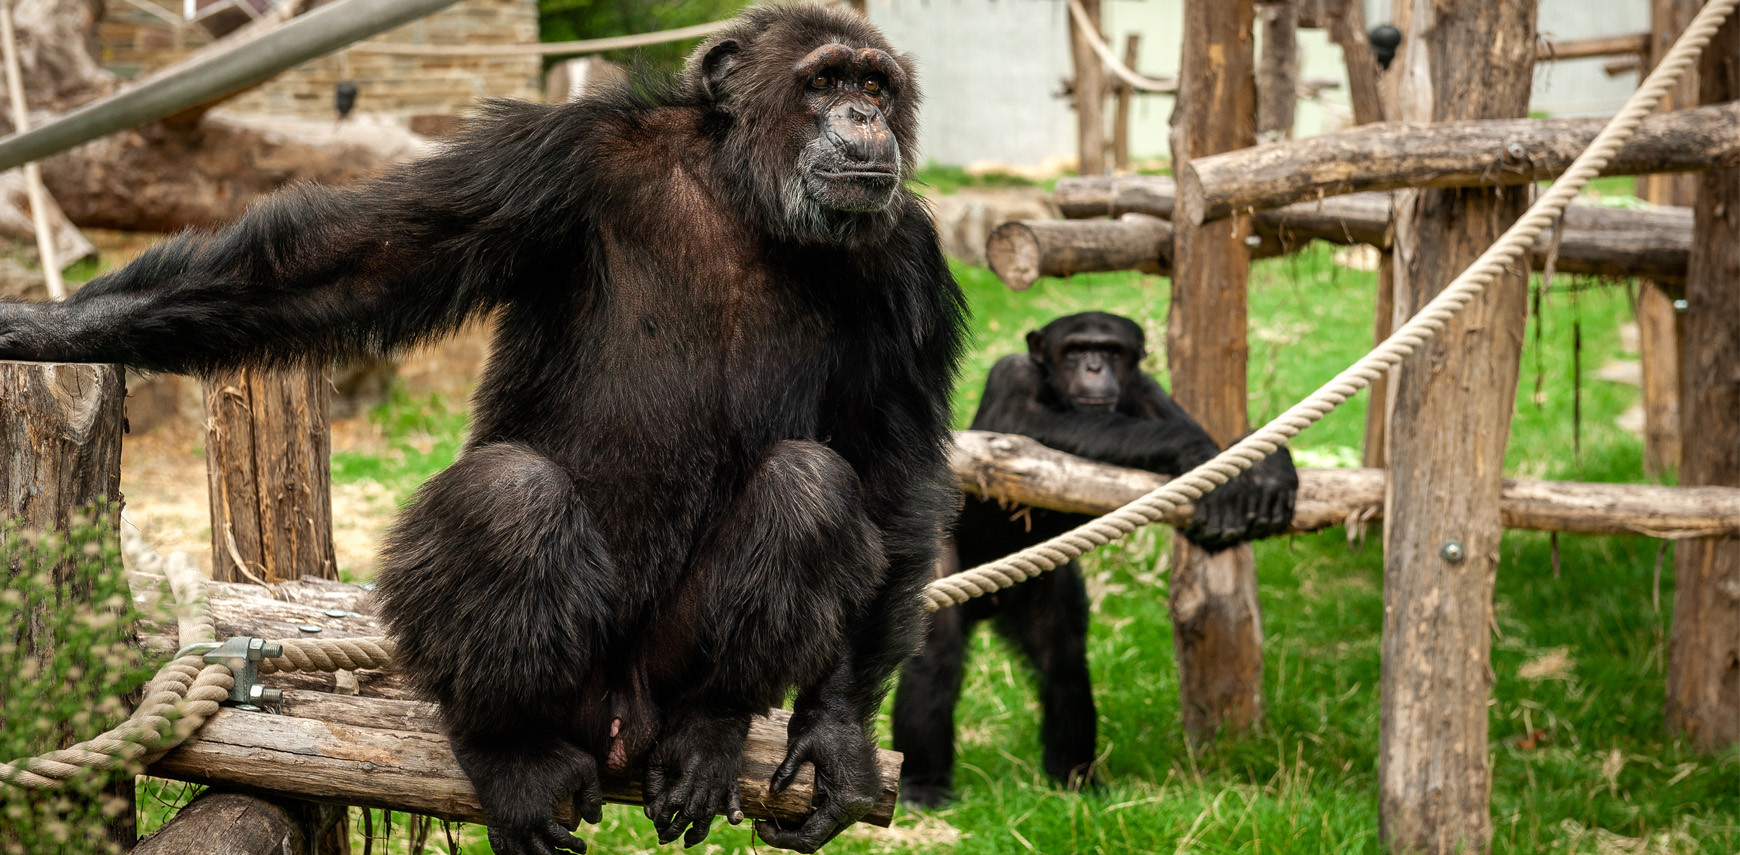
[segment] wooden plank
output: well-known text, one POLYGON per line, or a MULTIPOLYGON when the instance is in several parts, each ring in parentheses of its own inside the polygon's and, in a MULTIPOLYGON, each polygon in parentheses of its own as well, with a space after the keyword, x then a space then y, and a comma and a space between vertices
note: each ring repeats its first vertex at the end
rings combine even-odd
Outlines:
POLYGON ((1298 0, 1283 0, 1260 4, 1258 8, 1263 24, 1263 47, 1257 70, 1257 138, 1266 141, 1290 138, 1293 132, 1298 94, 1300 63, 1297 36, 1299 7, 1298 0))
MULTIPOLYGON (((0 521, 14 522, 24 531, 67 531, 101 499, 112 503, 98 523, 118 532, 120 516, 120 457, 124 417, 124 379, 120 367, 111 365, 0 361, 0 507, 0 521)), ((102 798, 117 800, 126 807, 105 824, 102 833, 124 852, 135 843, 134 793, 130 777, 106 786, 102 798)), ((49 657, 57 643, 48 621, 32 620, 14 630, 23 650, 36 650, 49 657)), ((53 587, 63 592, 68 603, 89 601, 89 585, 78 583, 74 564, 67 561, 50 569, 53 587)), ((37 747, 48 751, 83 737, 64 724, 47 733, 37 747)), ((0 556, 0 573, 10 576, 24 571, 15 556, 0 556)), ((0 721, 0 726, 34 727, 34 723, 0 721)), ((137 695, 122 698, 130 710, 137 695)), ((95 843, 81 837, 77 843, 95 843)), ((6 698, 0 694, 0 710, 6 698)))
MULTIPOLYGON (((195 737, 150 766, 148 774, 180 780, 237 787, 251 792, 331 803, 393 809, 466 822, 484 821, 476 796, 452 754, 434 705, 413 701, 339 696, 291 689, 285 693, 284 715, 223 709, 195 737)), ((773 796, 767 786, 785 753, 788 715, 779 710, 774 717, 756 717, 745 745, 739 785, 746 814, 751 818, 798 822, 808 815, 814 794, 814 768, 807 764, 789 789, 773 796)), ((898 791, 900 755, 883 749, 876 755, 883 788, 871 810, 861 821, 884 827, 890 824, 898 791)), ((606 776, 603 783, 606 800, 622 804, 641 804, 639 780, 606 776)), ((558 805, 558 819, 572 828, 578 824, 571 804, 558 805)))
MULTIPOLYGON (((1074 77, 1072 87, 1077 123, 1078 155, 1078 173, 1084 175, 1098 175, 1105 172, 1105 141, 1103 101, 1106 90, 1105 72, 1087 40, 1066 10, 1065 16, 1069 30, 1074 77)), ((1085 12, 1096 28, 1100 26, 1101 0, 1080 0, 1085 12)))
MULTIPOLYGON (((1184 726, 1191 739, 1201 743, 1220 733, 1238 733, 1255 726, 1261 719, 1263 662, 1253 554, 1247 544, 1210 555, 1180 539, 1175 542, 1170 597, 1184 726)), ((1176 399, 1223 445, 1245 432, 1248 347, 1246 333, 1250 222, 1234 218, 1213 223, 1174 228, 1173 283, 1166 345, 1176 399)), ((1185 0, 1180 85, 1172 122, 1172 149, 1174 165, 1255 144, 1254 4, 1219 0, 1185 0)))
MULTIPOLYGON (((1740 486, 1740 168, 1729 167, 1704 173, 1696 194, 1694 246, 1687 279, 1681 414, 1683 440, 1680 481, 1687 484, 1740 486)), ((1700 748, 1711 751, 1740 743, 1740 538, 1680 544, 1675 553, 1676 579, 1667 673, 1666 718, 1670 730, 1683 735, 1700 748)), ((1740 98, 1740 16, 1731 15, 1704 52, 1699 62, 1699 98, 1706 103, 1740 98)))
MULTIPOLYGON (((1271 143, 1243 151, 1224 153, 1183 164, 1178 170, 1179 215, 1173 219, 1201 223, 1252 210, 1265 210, 1307 200, 1361 191, 1421 187, 1449 188, 1528 184, 1558 176, 1591 141, 1607 119, 1508 119, 1381 123, 1313 137, 1271 143)), ((1647 118, 1601 174, 1620 175, 1701 171, 1740 165, 1740 101, 1679 111, 1647 118)))
MULTIPOLYGON (((1500 495, 1500 518, 1505 528, 1596 535, 1624 534, 1658 537, 1740 537, 1740 489, 1732 487, 1690 487, 1504 479, 1500 495)), ((1165 484, 1170 478, 1143 471, 1107 465, 1050 449, 1029 438, 981 431, 956 431, 950 462, 962 490, 985 497, 1066 512, 1098 515, 1107 513, 1165 484)), ((1387 474, 1380 468, 1357 469, 1301 469, 1295 516, 1288 531, 1297 533, 1321 530, 1353 521, 1381 520, 1387 474)), ((1194 510, 1186 504, 1166 521, 1175 525, 1186 523, 1194 510)))
MULTIPOLYGON (((1501 534, 1502 468, 1514 405, 1526 315, 1527 275, 1509 273, 1495 277, 1481 294, 1400 366, 1391 387, 1393 416, 1386 437, 1390 471, 1384 525, 1384 615, 1381 648, 1379 767, 1380 839, 1393 850, 1440 853, 1489 851, 1491 831, 1488 742, 1493 596, 1501 534)), ((1432 125, 1431 134, 1469 125, 1452 121, 1525 116, 1533 75, 1537 0, 1508 0, 1448 5, 1416 0, 1397 6, 1398 28, 1406 34, 1395 62, 1400 74, 1399 119, 1432 125)), ((1398 194, 1395 229, 1395 318, 1408 318, 1486 250, 1527 207, 1528 193, 1491 189, 1424 189, 1398 194)), ((1376 136, 1385 131, 1379 126, 1355 132, 1376 136)))

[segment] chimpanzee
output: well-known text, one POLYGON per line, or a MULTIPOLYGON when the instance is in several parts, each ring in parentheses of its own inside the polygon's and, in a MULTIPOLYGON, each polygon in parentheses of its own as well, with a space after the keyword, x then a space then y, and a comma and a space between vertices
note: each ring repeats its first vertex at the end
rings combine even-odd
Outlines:
MULTIPOLYGON (((935 614, 924 649, 906 664, 897 693, 893 718, 894 747, 904 753, 902 799, 927 808, 949 801, 954 761, 954 711, 961 687, 965 638, 973 625, 986 619, 1018 646, 1037 672, 1042 710, 1043 767, 1050 776, 1072 788, 1090 783, 1096 736, 1096 717, 1086 656, 1088 600, 1080 568, 1074 561, 1014 587, 935 614)), ((1026 435, 1049 447, 1107 463, 1171 475, 1181 474, 1219 453, 1215 441, 1138 367, 1146 351, 1143 330, 1129 319, 1098 311, 1059 318, 1027 336, 1029 352, 1001 358, 989 375, 972 429, 1026 435)), ((1192 522, 1180 533, 1212 551, 1281 532, 1292 519, 1298 477, 1284 448, 1199 501, 1192 522)), ((945 555, 942 573, 995 560, 1076 527, 1090 517, 1033 508, 1014 513, 994 502, 968 497, 953 534, 956 555, 945 555)))
POLYGON ((910 63, 858 14, 818 4, 754 7, 697 48, 679 77, 555 106, 498 102, 444 150, 355 189, 296 188, 269 199, 223 230, 178 235, 56 305, 0 304, 0 358, 120 362, 149 369, 197 373, 240 364, 284 366, 409 346, 487 314, 497 319, 493 353, 474 399, 472 431, 457 462, 423 486, 385 544, 378 593, 405 672, 441 708, 458 760, 478 793, 498 854, 546 855, 585 847, 553 818, 553 804, 575 793, 583 819, 601 818, 600 773, 644 771, 646 811, 662 840, 702 841, 717 814, 742 820, 737 771, 751 717, 797 693, 786 754, 771 783, 781 791, 811 762, 819 790, 810 817, 787 827, 758 822, 758 835, 775 846, 812 852, 862 815, 880 790, 870 725, 893 671, 917 648, 921 603, 953 494, 943 451, 965 307, 923 205, 903 183, 915 166, 917 88, 910 63))

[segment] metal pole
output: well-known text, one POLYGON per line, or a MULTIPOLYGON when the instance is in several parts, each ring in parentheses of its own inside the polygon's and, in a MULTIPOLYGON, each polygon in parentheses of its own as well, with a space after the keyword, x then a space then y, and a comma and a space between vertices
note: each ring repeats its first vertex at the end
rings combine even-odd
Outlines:
POLYGON ((13 168, 111 133, 168 116, 259 83, 288 68, 443 9, 458 0, 342 0, 299 17, 269 33, 195 65, 91 103, 31 131, 14 134, 0 141, 0 170, 13 168))

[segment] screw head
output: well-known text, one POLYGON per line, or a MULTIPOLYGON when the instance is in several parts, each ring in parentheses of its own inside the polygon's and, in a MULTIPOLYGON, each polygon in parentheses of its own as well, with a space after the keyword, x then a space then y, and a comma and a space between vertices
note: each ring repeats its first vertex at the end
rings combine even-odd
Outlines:
POLYGON ((1244 240, 1245 245, 1249 248, 1255 249, 1261 246, 1262 240, 1260 236, 1252 234, 1254 235, 1248 235, 1244 240))
POLYGON ((342 618, 348 616, 350 613, 342 609, 331 608, 333 609, 325 609, 323 612, 326 616, 336 618, 342 618))
POLYGON ((1465 551, 1463 546, 1458 540, 1449 540, 1442 545, 1440 551, 1440 556, 1445 560, 1451 563, 1459 563, 1465 558, 1465 551))
POLYGON ((304 633, 318 633, 324 630, 322 626, 311 624, 303 624, 298 627, 299 630, 304 633))
POLYGON ((1508 158, 1514 161, 1520 162, 1526 158, 1527 150, 1520 142, 1512 141, 1505 145, 1505 152, 1508 158))

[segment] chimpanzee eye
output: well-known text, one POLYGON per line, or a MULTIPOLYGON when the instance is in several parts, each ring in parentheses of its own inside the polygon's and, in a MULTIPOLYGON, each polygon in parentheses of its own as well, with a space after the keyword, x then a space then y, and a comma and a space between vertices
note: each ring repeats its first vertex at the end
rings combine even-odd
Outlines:
POLYGON ((875 77, 869 77, 862 84, 863 91, 870 93, 877 93, 881 91, 882 86, 879 80, 875 77))
POLYGON ((810 80, 810 86, 816 89, 824 89, 832 87, 834 83, 834 79, 830 76, 826 74, 817 74, 810 80))

